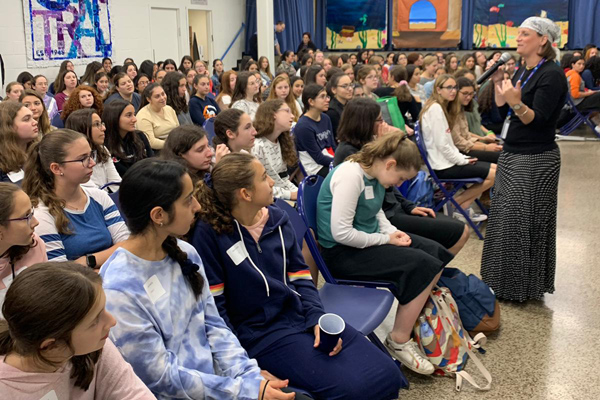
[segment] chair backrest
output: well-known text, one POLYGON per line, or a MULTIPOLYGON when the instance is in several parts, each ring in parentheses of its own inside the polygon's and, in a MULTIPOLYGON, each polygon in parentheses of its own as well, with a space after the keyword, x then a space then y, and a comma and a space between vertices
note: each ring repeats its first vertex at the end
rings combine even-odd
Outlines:
POLYGON ((296 209, 293 208, 289 203, 282 199, 276 197, 275 204, 287 214, 294 229, 296 234, 296 238, 301 248, 302 246, 302 238, 305 236, 307 229, 306 225, 296 209))
POLYGON ((214 136, 215 138, 214 122, 215 118, 210 118, 205 121, 203 127, 207 133, 208 144, 212 146, 214 136))
POLYGON ((420 122, 416 122, 414 129, 414 134, 416 143, 424 163, 425 164, 430 175, 436 184, 440 185, 439 179, 435 173, 428 160, 428 155, 423 136, 420 130, 420 122))

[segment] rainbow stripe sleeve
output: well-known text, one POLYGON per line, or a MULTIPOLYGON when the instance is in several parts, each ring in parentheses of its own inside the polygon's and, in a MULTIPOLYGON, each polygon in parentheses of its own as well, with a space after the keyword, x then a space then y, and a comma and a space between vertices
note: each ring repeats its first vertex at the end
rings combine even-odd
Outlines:
POLYGON ((287 274, 290 281, 300 280, 301 279, 312 280, 312 278, 309 270, 307 268, 306 270, 302 270, 294 272, 288 272, 287 274))
POLYGON ((220 284, 210 286, 210 290, 213 297, 220 295, 222 295, 224 291, 224 283, 220 283, 220 284))

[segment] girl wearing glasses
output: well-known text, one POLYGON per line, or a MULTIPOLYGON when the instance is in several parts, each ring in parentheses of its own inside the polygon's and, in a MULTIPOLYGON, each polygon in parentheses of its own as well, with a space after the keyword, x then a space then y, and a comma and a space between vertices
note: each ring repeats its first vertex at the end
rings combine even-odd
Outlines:
POLYGON ((357 77, 357 81, 362 87, 364 92, 364 96, 375 100, 379 97, 372 91, 377 89, 379 85, 379 77, 376 70, 374 66, 370 65, 365 65, 358 70, 357 77))
POLYGON ((332 77, 327 84, 327 91, 331 99, 328 110, 326 112, 331 121, 334 140, 337 136, 337 131, 341 116, 345 106, 353 97, 353 90, 354 86, 350 77, 346 74, 339 73, 332 76, 332 77))
POLYGON ((9 101, 0 103, 0 182, 10 182, 20 185, 24 175, 23 171, 23 167, 27 158, 27 151, 31 145, 38 137, 38 124, 30 110, 21 103, 9 101))
POLYGON ((46 250, 44 243, 33 231, 39 223, 33 215, 31 202, 27 194, 14 184, 6 183, 0 183, 0 301, 0 318, 2 318, 1 308, 7 290, 11 282, 22 269, 39 262, 47 261, 46 250))
MULTIPOLYGON (((88 181, 84 186, 103 188, 109 183, 117 183, 121 182, 121 177, 115 167, 111 156, 107 149, 104 145, 106 128, 99 115, 94 109, 84 109, 73 112, 66 121, 66 128, 76 131, 85 135, 92 150, 93 156, 95 163, 90 181, 88 181)), ((113 185, 104 189, 110 193, 118 191, 118 186, 113 185)))
MULTIPOLYGON (((420 122, 423 138, 428 154, 428 159, 437 176, 441 179, 463 179, 476 177, 483 179, 482 183, 472 185, 460 194, 454 197, 461 207, 470 213, 471 220, 478 222, 486 220, 487 216, 483 214, 476 214, 470 207, 474 200, 478 198, 483 192, 493 186, 495 177, 496 165, 483 161, 467 157, 460 152, 453 142, 451 133, 460 112, 460 103, 456 101, 458 87, 455 79, 449 75, 442 75, 435 80, 432 96, 425 103, 421 116, 420 122)), ((454 212, 454 216, 459 219, 465 219, 459 212, 454 212)))
POLYGON ((256 113, 259 106, 260 98, 260 88, 262 83, 261 79, 256 77, 254 73, 245 71, 238 75, 232 97, 231 104, 231 108, 242 110, 249 115, 253 121, 256 113))
POLYGON ((80 185, 90 181, 95 163, 90 145, 85 136, 72 130, 62 129, 45 136, 30 149, 25 169, 24 190, 30 196, 34 209, 34 215, 40 223, 36 228, 36 232, 45 243, 49 261, 61 261, 72 260, 92 268, 99 268, 129 234, 117 208, 107 193, 98 189, 84 187, 80 185))
POLYGON ((332 132, 333 130, 330 118, 324 113, 328 110, 330 99, 324 87, 316 84, 310 84, 304 89, 302 97, 305 108, 305 113, 299 120, 294 129, 295 142, 304 171, 309 175, 317 174, 323 177, 327 176, 330 164, 333 160, 336 144, 332 132))

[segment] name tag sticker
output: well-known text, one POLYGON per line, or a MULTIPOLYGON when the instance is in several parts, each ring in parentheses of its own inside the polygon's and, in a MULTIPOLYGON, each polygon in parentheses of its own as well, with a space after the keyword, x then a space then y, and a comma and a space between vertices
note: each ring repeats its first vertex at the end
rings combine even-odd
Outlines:
POLYGON ((367 200, 374 199, 374 191, 372 186, 366 186, 364 192, 366 201, 367 200))
POLYGON ((166 294, 166 291, 160 282, 157 276, 154 275, 146 281, 143 286, 150 299, 153 304, 164 295, 166 294))
POLYGON ((20 171, 16 172, 11 172, 7 173, 7 175, 11 182, 15 183, 20 181, 24 179, 24 170, 21 169, 20 171))
POLYGON ((58 400, 58 398, 55 391, 53 390, 51 391, 39 399, 42 400, 58 400))
POLYGON ((228 255, 237 267, 246 257, 247 256, 242 242, 240 240, 226 251, 228 255))

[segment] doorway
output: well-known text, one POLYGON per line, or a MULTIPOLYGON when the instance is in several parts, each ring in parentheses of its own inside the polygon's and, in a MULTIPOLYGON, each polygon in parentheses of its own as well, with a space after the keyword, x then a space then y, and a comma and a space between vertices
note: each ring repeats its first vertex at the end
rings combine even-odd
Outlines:
MULTIPOLYGON (((188 10, 189 35, 190 51, 189 53, 194 60, 199 59, 211 62, 213 58, 213 46, 212 23, 212 12, 203 10, 188 10)), ((206 66, 210 70, 211 64, 206 66)))

